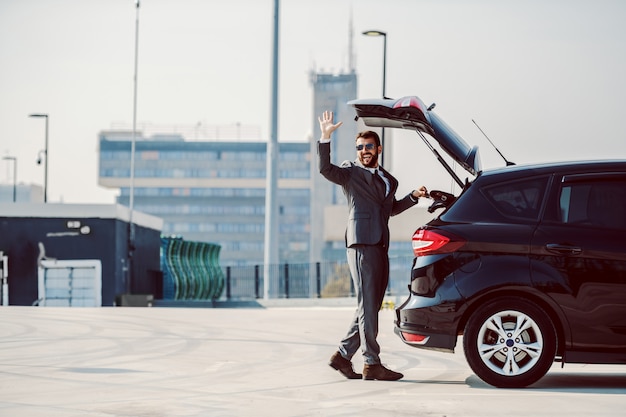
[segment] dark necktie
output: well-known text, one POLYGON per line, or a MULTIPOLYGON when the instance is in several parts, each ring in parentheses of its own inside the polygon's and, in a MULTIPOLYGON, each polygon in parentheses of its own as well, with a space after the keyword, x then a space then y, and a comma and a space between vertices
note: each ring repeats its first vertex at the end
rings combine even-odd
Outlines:
POLYGON ((378 192, 384 196, 386 196, 386 185, 384 181, 381 177, 378 172, 378 170, 375 170, 374 174, 374 182, 376 186, 378 192))

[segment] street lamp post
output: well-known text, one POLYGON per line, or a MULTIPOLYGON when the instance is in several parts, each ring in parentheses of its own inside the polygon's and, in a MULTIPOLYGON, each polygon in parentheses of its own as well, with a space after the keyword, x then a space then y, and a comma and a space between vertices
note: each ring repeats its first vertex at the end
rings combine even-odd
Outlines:
POLYGON ((136 138, 137 134, 137 99, 138 77, 138 57, 139 35, 140 0, 135 0, 135 27, 134 50, 134 64, 133 87, 133 108, 132 131, 129 181, 129 214, 128 237, 128 247, 126 271, 125 292, 130 294, 132 287, 131 282, 133 278, 134 260, 133 258, 136 245, 135 238, 134 209, 135 179, 136 138))
POLYGON ((41 118, 45 118, 45 142, 44 155, 45 159, 44 172, 44 203, 47 203, 48 175, 48 135, 49 127, 48 129, 49 115, 47 114, 30 114, 29 117, 41 118))
POLYGON ((12 156, 7 156, 3 157, 3 160, 8 160, 13 161, 13 200, 14 204, 16 202, 16 198, 17 170, 17 158, 12 156))
MULTIPOLYGON (((383 36, 383 64, 382 87, 382 97, 385 98, 386 96, 386 74, 387 40, 387 33, 382 31, 374 30, 363 31, 362 34, 368 36, 383 36)), ((381 144, 384 149, 385 135, 385 131, 384 126, 381 130, 381 144)), ((385 166, 384 165, 384 151, 381 157, 381 165, 385 166)))
POLYGON ((137 130, 136 126, 137 122, 137 95, 138 73, 138 56, 139 22, 140 2, 139 0, 135 0, 136 13, 135 14, 135 36, 133 89, 133 110, 132 131, 131 150, 130 173, 129 205, 130 213, 130 218, 129 222, 130 228, 130 240, 131 248, 134 244, 134 232, 133 220, 134 198, 135 166, 136 140, 137 130))
POLYGON ((272 85, 271 118, 271 133, 267 143, 266 164, 265 222, 264 247, 263 298, 268 299, 271 292, 271 266, 278 264, 279 257, 278 214, 277 192, 278 188, 278 163, 279 157, 278 134, 279 76, 279 41, 280 19, 280 0, 274 0, 273 25, 272 85))

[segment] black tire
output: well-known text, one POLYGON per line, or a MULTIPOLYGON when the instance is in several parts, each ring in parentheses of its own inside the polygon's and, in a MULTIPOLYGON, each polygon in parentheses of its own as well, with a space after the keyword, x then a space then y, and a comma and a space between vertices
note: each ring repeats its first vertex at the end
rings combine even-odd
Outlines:
POLYGON ((507 297, 495 300, 476 310, 469 319, 464 331, 463 344, 466 359, 474 373, 488 384, 502 388, 518 388, 527 386, 537 381, 545 375, 553 363, 556 355, 556 334, 554 326, 550 318, 541 308, 529 301, 518 297, 507 297))

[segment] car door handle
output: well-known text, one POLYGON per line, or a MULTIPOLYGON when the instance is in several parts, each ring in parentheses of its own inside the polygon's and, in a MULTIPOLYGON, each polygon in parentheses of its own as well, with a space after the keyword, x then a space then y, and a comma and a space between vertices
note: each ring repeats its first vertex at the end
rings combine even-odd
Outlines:
POLYGON ((582 253, 582 248, 580 247, 567 245, 557 244, 547 244, 546 247, 549 252, 565 255, 578 255, 582 253))

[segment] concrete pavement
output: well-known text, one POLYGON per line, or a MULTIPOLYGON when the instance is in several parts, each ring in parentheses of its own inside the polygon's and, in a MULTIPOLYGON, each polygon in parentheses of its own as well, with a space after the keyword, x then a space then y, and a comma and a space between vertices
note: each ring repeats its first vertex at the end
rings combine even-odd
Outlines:
MULTIPOLYGON (((555 365, 546 377, 529 389, 503 390, 488 386, 472 374, 460 350, 455 355, 419 350, 406 346, 393 333, 393 310, 381 310, 380 342, 383 362, 393 369, 405 373, 405 378, 396 382, 347 380, 326 365, 354 312, 351 301, 338 302, 276 302, 257 308, 70 308, 0 307, 0 416, 23 417, 198 416, 508 416, 622 416, 626 407, 626 366, 613 366, 555 365)), ((355 358, 355 369, 362 369, 362 359, 355 358)))

